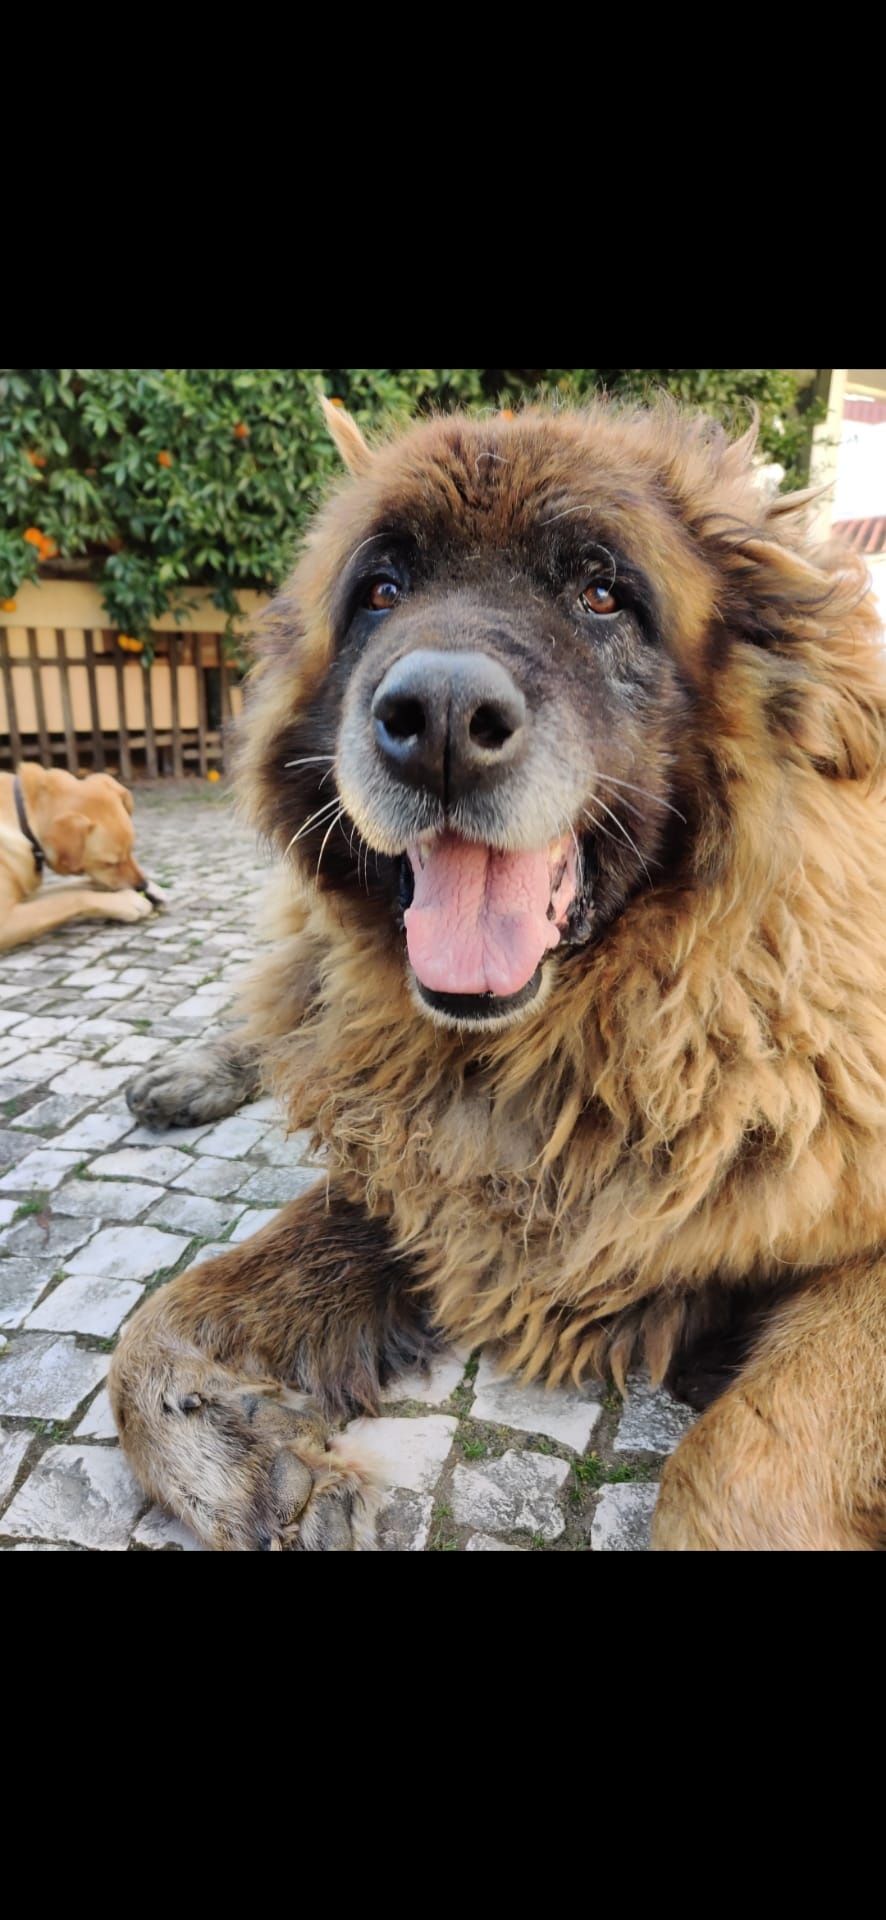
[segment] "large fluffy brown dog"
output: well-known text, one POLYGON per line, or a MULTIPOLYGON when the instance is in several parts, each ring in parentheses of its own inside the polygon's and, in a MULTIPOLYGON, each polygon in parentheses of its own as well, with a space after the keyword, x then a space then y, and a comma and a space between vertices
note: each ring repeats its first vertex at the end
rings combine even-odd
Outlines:
MULTIPOLYGON (((111 1369, 122 1440, 144 1485, 216 1547, 339 1547, 361 1539, 360 1466, 327 1447, 328 1416, 375 1406, 379 1379, 422 1356, 440 1334, 499 1344, 512 1368, 556 1382, 645 1360, 706 1411, 666 1468, 653 1538, 663 1549, 868 1549, 886 1544, 886 815, 882 799, 886 674, 864 576, 853 558, 814 552, 797 501, 762 499, 750 446, 666 409, 632 416, 599 405, 588 413, 432 421, 370 453, 347 418, 331 422, 353 476, 318 518, 299 569, 269 620, 245 729, 242 783, 253 817, 285 856, 284 939, 254 998, 251 1039, 295 1126, 310 1126, 329 1152, 330 1179, 253 1239, 158 1291, 136 1316, 111 1369)), ((212 1063, 147 1078, 134 1103, 156 1120, 203 1116, 238 1104, 255 1071, 233 1041, 212 1063)))

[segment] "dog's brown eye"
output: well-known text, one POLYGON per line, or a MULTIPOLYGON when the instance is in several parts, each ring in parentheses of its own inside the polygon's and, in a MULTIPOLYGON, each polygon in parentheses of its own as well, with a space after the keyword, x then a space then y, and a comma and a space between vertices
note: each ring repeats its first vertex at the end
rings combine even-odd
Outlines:
POLYGON ((580 603, 585 610, 600 615, 612 615, 620 610, 620 602, 611 589, 604 585, 592 582, 585 587, 580 596, 580 603))
POLYGON ((372 583, 368 590, 364 604, 373 611, 387 611, 395 605, 400 596, 400 589, 396 582, 388 578, 380 578, 372 583))

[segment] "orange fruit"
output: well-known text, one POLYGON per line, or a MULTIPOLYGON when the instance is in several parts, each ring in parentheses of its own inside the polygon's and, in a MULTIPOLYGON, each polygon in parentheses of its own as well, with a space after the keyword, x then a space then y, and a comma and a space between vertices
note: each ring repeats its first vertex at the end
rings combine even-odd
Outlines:
POLYGON ((133 653, 141 653, 145 644, 140 640, 128 635, 122 633, 118 635, 118 642, 122 650, 133 653))
POLYGON ((248 425, 242 422, 238 422, 233 429, 235 437, 242 441, 250 438, 250 429, 248 425))
POLYGON ((58 552, 57 544, 51 539, 44 536, 40 549, 40 556, 41 560, 47 560, 57 556, 58 552))
POLYGON ((331 405, 337 408, 343 409, 345 404, 341 398, 337 397, 333 397, 329 400, 331 405))
POLYGON ((0 602, 0 610, 6 613, 13 613, 16 609, 16 601, 13 599, 5 599, 0 602))
POLYGON ((173 457, 167 450, 159 451, 156 457, 157 464, 165 468, 170 468, 173 464, 173 457))
POLYGON ((26 451, 26 459, 36 468, 44 468, 47 464, 46 456, 33 450, 26 451))
POLYGON ((40 549, 44 545, 46 537, 37 527, 30 527, 25 532, 23 537, 26 542, 40 549))
POLYGON ((217 769, 210 769, 207 773, 206 777, 208 782, 218 782, 221 776, 217 769))

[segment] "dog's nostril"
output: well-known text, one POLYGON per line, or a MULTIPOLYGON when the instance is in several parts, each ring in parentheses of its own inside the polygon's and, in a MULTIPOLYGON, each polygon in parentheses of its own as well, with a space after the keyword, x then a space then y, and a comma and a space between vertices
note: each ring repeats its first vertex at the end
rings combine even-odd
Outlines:
POLYGON ((426 724, 424 708, 417 699, 401 698, 382 703, 377 715, 388 734, 395 739, 402 740, 420 737, 424 733, 426 724))
POLYGON ((489 750, 498 750, 509 740, 514 730, 506 715, 499 709, 489 704, 483 704, 475 712, 470 722, 469 731, 471 740, 480 747, 489 750))

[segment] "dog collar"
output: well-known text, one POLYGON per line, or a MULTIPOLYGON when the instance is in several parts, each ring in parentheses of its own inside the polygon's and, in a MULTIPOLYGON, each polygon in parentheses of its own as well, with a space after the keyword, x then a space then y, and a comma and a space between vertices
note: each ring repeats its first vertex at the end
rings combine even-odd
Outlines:
POLYGON ((37 872, 40 876, 46 863, 45 852, 29 825, 19 774, 14 775, 13 789, 16 811, 20 830, 31 846, 37 872))

